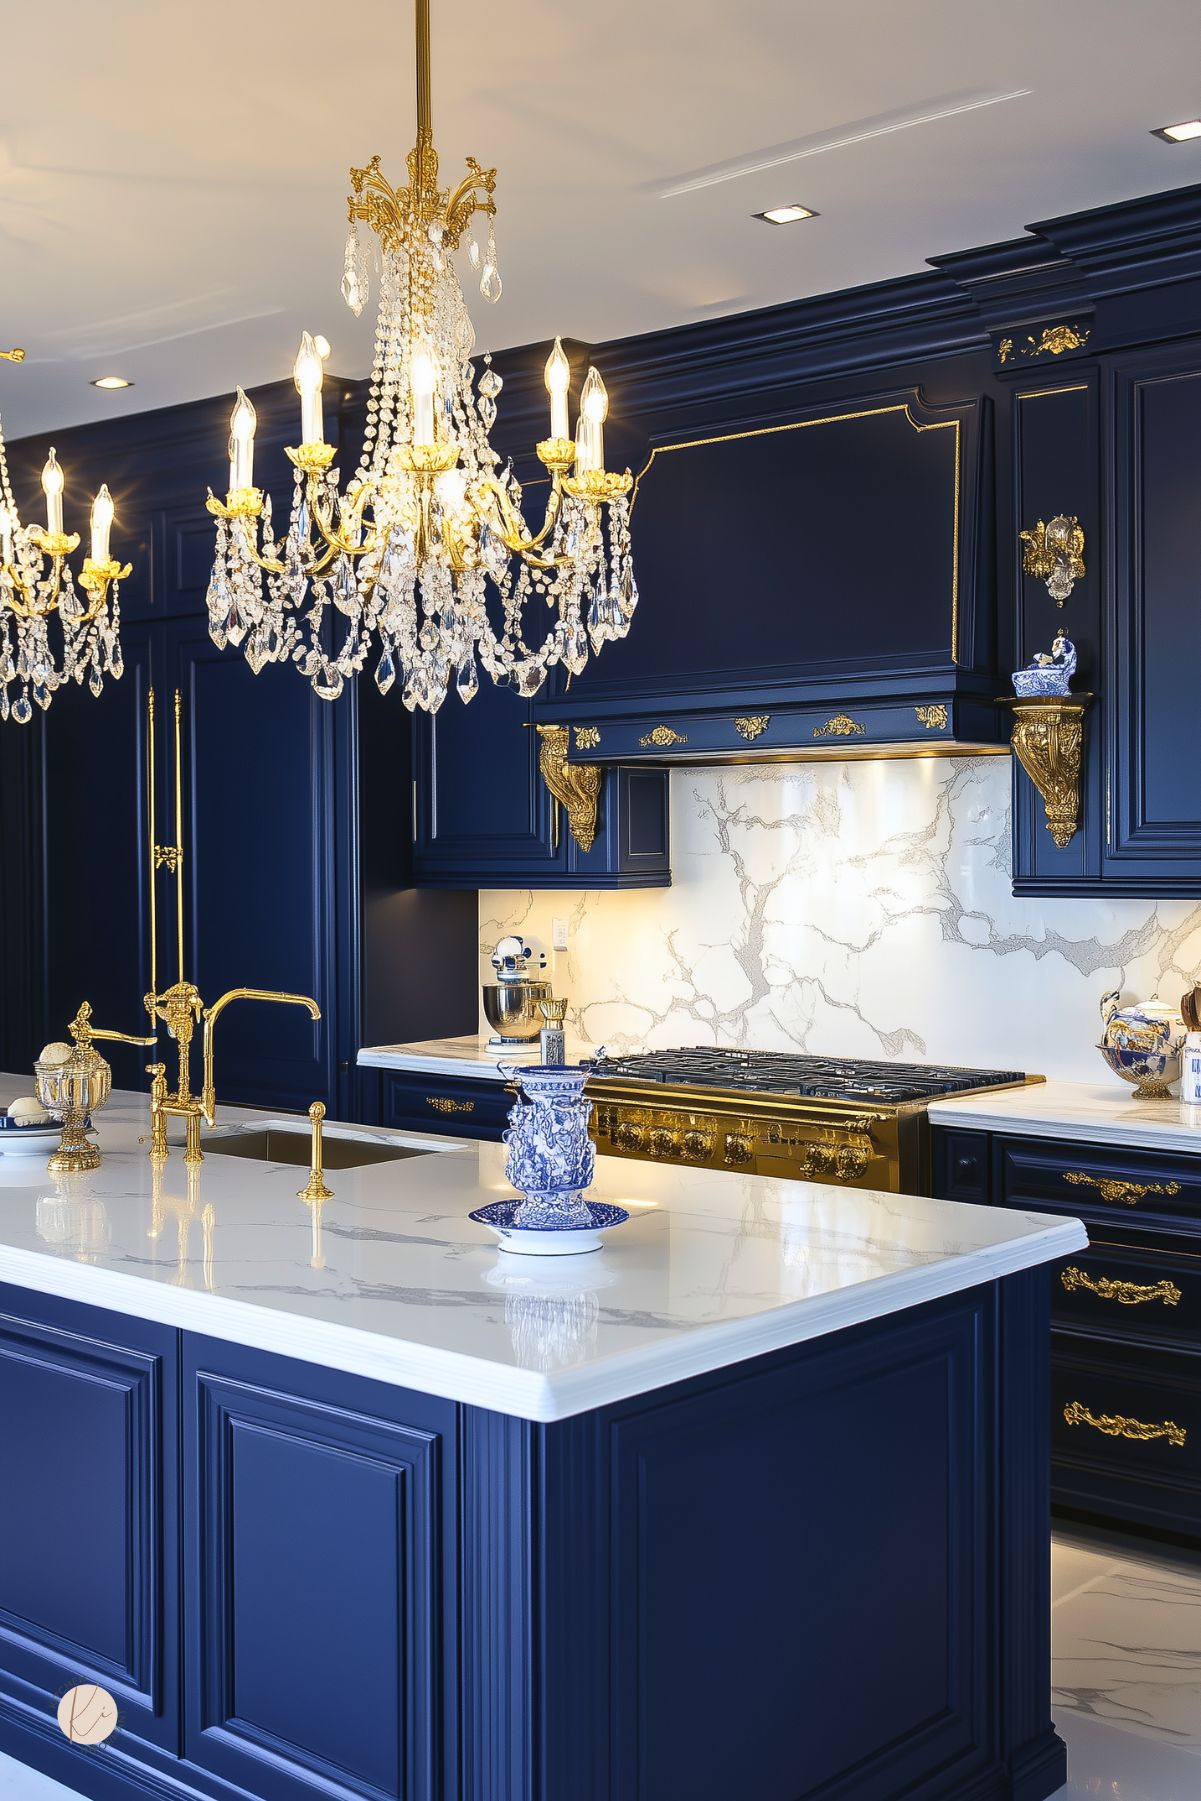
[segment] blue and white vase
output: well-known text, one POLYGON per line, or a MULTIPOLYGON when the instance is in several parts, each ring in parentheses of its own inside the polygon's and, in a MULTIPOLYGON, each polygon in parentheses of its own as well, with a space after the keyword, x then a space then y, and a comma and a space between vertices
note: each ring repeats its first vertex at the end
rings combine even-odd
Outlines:
POLYGON ((524 1197, 515 1212, 512 1224, 529 1229, 592 1228, 593 1216, 583 1194, 594 1177, 596 1150, 588 1130, 593 1104, 582 1093, 593 1063, 567 1066, 500 1066, 502 1076, 520 1086, 521 1095, 509 1114, 510 1124, 503 1137, 508 1149, 505 1174, 510 1183, 524 1197))

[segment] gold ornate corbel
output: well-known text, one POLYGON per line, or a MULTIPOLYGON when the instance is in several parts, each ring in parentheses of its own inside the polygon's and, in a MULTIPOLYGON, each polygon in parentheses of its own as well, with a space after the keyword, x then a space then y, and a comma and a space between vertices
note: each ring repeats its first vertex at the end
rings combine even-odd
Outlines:
POLYGON ((738 734, 749 742, 753 742, 765 732, 770 722, 770 715, 766 714, 755 714, 734 718, 734 727, 738 734))
POLYGON ((1084 713, 1093 697, 1090 693, 1060 697, 1016 698, 1004 697, 996 703, 1013 709, 1014 719, 1011 737, 1013 750, 1044 801, 1047 827, 1058 849, 1065 848, 1079 827, 1084 713))
POLYGON ((567 726, 538 724, 540 772, 551 796, 566 809, 570 831, 581 851, 588 852, 595 842, 598 826, 598 810, 602 771, 596 764, 571 764, 567 763, 568 731, 567 726))
POLYGON ((1020 531, 1020 540, 1026 547, 1023 553, 1023 573, 1044 582, 1056 605, 1062 607, 1071 593, 1074 583, 1086 574, 1084 559, 1085 534, 1076 516, 1057 515, 1046 523, 1040 518, 1033 529, 1020 531))

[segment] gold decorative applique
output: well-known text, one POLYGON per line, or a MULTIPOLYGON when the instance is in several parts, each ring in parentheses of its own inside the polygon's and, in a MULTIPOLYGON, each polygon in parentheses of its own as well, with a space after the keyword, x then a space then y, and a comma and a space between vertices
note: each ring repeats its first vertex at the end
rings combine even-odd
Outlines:
POLYGON ((598 826, 598 809, 602 772, 596 764, 571 764, 567 763, 568 727, 539 724, 536 728, 540 738, 539 765, 541 774, 550 793, 567 811, 569 827, 580 849, 587 853, 595 842, 598 826))
POLYGON ((438 1096, 426 1096, 426 1103, 428 1107, 445 1115, 458 1114, 471 1114, 474 1110, 475 1102, 471 1100, 463 1100, 438 1096))
POLYGON ((1091 334, 1090 329, 1071 324, 1062 324, 1043 328, 1039 336, 1029 335, 1021 352, 1024 357, 1037 358, 1046 355, 1057 357, 1065 352, 1080 349, 1086 344, 1091 334))
POLYGON ((1064 698, 1046 697, 1005 701, 1013 710, 1012 748, 1044 801, 1047 827, 1057 848, 1065 848, 1078 829, 1083 735, 1083 714, 1092 697, 1085 695, 1064 698))
POLYGON ((1181 1184, 1175 1181, 1139 1183, 1117 1178, 1091 1175, 1081 1171, 1066 1171, 1061 1179, 1074 1186, 1096 1188, 1103 1200, 1110 1204, 1117 1203, 1133 1206, 1149 1194, 1172 1196, 1178 1195, 1181 1191, 1181 1184))
POLYGON ((1014 351, 1014 342, 1012 337, 1008 336, 1000 340, 997 349, 998 360, 1002 365, 1008 362, 1014 351))
POLYGON ((766 714, 735 717, 734 722, 735 730, 748 742, 753 742, 765 732, 770 722, 770 716, 766 714))
POLYGON ((865 734, 865 726, 844 714, 839 714, 830 718, 824 725, 814 728, 812 734, 815 739, 828 736, 846 737, 865 734))
POLYGON ((1171 1420, 1154 1423, 1148 1423, 1126 1416, 1104 1414, 1097 1417, 1079 1401, 1073 1401, 1064 1406, 1063 1417, 1069 1426, 1086 1425, 1106 1435, 1140 1441, 1147 1441, 1165 1438, 1172 1446, 1185 1447, 1188 1431, 1171 1420))
POLYGON ((666 747, 688 743, 687 735, 678 733, 668 726, 658 725, 639 739, 639 745, 644 748, 653 746, 666 747))
POLYGON ((1182 1291, 1167 1277, 1154 1284, 1146 1285, 1107 1277, 1093 1278, 1077 1266, 1069 1266, 1061 1272, 1061 1286, 1068 1292, 1083 1288, 1106 1300, 1112 1300, 1123 1305, 1136 1305, 1157 1300, 1168 1306, 1177 1306, 1182 1298, 1182 1291))
POLYGON ((592 726, 581 726, 574 729, 575 745, 577 749, 590 749, 595 748, 599 745, 601 736, 599 728, 592 726))
POLYGON ((915 707, 915 713, 918 720, 929 730, 938 730, 945 729, 948 723, 948 710, 945 704, 937 703, 928 705, 920 705, 915 707))

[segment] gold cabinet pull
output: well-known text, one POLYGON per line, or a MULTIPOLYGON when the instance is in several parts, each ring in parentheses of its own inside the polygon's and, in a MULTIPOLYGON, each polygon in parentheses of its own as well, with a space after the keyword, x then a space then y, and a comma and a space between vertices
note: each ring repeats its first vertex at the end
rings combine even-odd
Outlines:
POLYGON ((1064 1289, 1069 1292, 1083 1287, 1103 1299, 1112 1300, 1124 1305, 1134 1305, 1157 1300, 1168 1306, 1176 1306, 1182 1298, 1182 1291, 1166 1277, 1155 1284, 1143 1285, 1107 1277, 1093 1278, 1077 1266, 1069 1266, 1061 1272, 1060 1280, 1064 1289))
POLYGON ((475 1101, 443 1097, 426 1096, 426 1106, 443 1114, 471 1114, 475 1108, 475 1101))
POLYGON ((1063 1417, 1069 1426, 1086 1425, 1108 1436, 1144 1441, 1166 1438, 1171 1445, 1182 1448, 1186 1443, 1188 1431, 1169 1419, 1159 1423, 1148 1423, 1126 1416, 1104 1414, 1097 1417, 1079 1401, 1073 1401, 1064 1406, 1063 1417))
POLYGON ((1097 1188, 1103 1201, 1133 1206, 1149 1194, 1174 1196, 1181 1192, 1181 1185, 1177 1181, 1136 1183, 1117 1178, 1091 1175, 1081 1171, 1066 1171, 1061 1179, 1074 1186, 1097 1188))

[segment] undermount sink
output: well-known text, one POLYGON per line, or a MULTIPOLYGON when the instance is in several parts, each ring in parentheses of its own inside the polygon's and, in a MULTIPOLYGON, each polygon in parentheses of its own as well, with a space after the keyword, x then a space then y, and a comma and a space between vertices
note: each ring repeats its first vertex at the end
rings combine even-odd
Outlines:
MULTIPOLYGON (((204 1141, 204 1154, 237 1157, 245 1160, 309 1168, 311 1159, 312 1138, 310 1129, 269 1125, 261 1128, 210 1134, 204 1141)), ((347 1170, 432 1154, 441 1147, 393 1143, 339 1134, 327 1127, 323 1135, 323 1165, 326 1170, 347 1170)))

